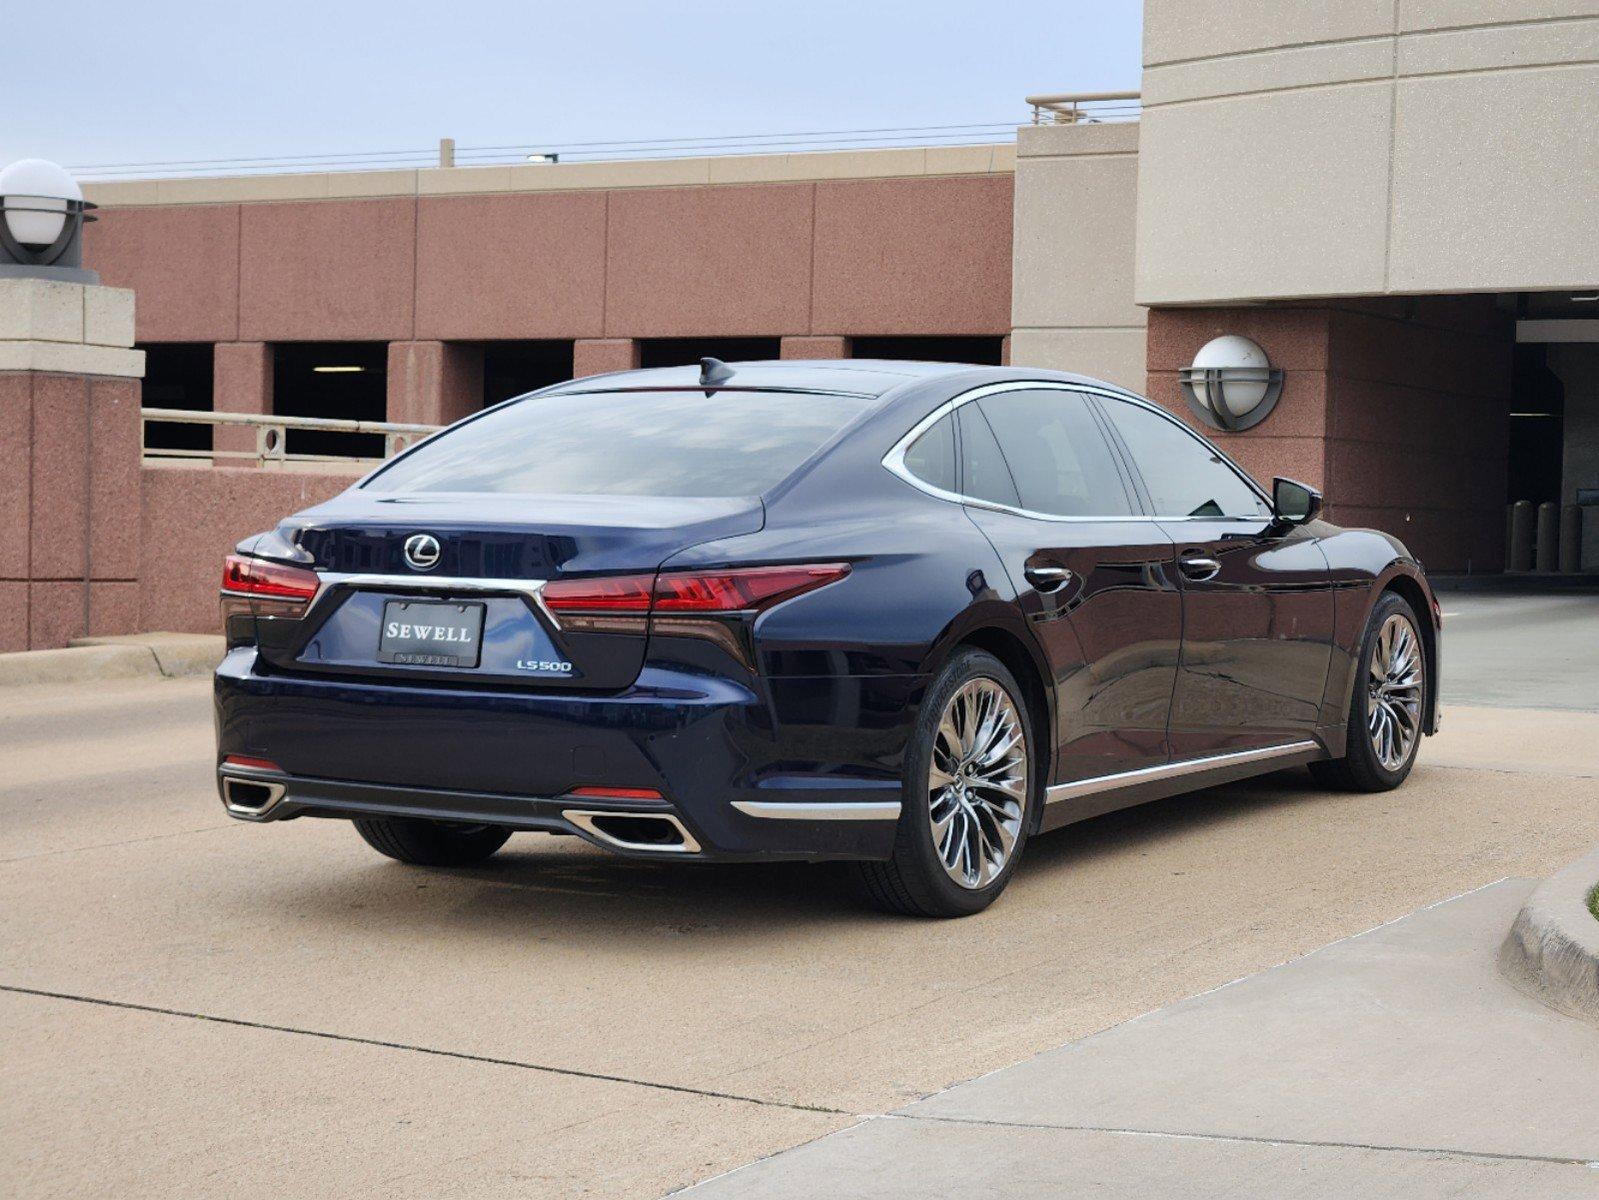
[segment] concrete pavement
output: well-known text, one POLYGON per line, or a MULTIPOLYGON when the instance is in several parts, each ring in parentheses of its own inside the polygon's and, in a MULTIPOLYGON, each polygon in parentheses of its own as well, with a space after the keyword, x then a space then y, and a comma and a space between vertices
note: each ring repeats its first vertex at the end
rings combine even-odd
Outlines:
POLYGON ((1021 1197, 1104 1194, 1122 1197, 1348 1196, 1560 1198, 1599 1197, 1599 1030, 1560 1016, 1514 990, 1496 971, 1498 944, 1533 883, 1504 880, 1278 967, 1169 1007, 690 1190, 696 1199, 793 1200, 835 1194, 836 1180, 850 1180, 849 1194, 867 1200, 952 1195, 1021 1197))
MULTIPOLYGON (((655 1196, 888 1111, 1505 876, 1544 876, 1598 842, 1599 715, 1451 705, 1407 787, 1382 797, 1329 794, 1295 771, 1113 815, 1035 842, 1011 891, 988 913, 952 924, 907 921, 863 913, 827 869, 714 868, 622 861, 570 840, 520 835, 483 869, 421 872, 380 859, 342 823, 306 821, 261 828, 228 821, 214 797, 208 689, 200 680, 11 689, 0 695, 0 1015, 9 1072, 0 1094, 0 1175, 16 1195, 267 1196, 655 1196)), ((1067 1130, 1024 1131, 1017 1138, 1081 1138, 1067 1130)), ((1183 1145, 1201 1171, 1215 1151, 1183 1145)))
POLYGON ((1599 593, 1507 594, 1445 591, 1439 596, 1444 614, 1444 697, 1452 704, 1599 711, 1599 593))

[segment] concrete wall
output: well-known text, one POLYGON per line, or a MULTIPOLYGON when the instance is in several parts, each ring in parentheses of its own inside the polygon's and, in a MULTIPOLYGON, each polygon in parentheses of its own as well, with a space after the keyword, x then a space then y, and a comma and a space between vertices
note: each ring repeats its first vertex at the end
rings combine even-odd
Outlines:
POLYGON ((1137 123, 1023 127, 1017 144, 1010 362, 1073 371, 1137 389, 1144 383, 1146 310, 1135 303, 1132 288, 1139 133, 1137 123))
POLYGON ((1138 188, 1137 297, 1144 304, 1203 303, 1251 299, 1404 293, 1575 289, 1599 283, 1599 138, 1594 137, 1599 91, 1599 0, 1345 0, 1336 4, 1283 4, 1273 0, 1147 0, 1138 188))
POLYGON ((1429 297, 1260 307, 1152 310, 1150 321, 1148 395, 1210 437, 1265 484, 1276 474, 1297 478, 1324 490, 1329 519, 1345 525, 1379 528, 1396 535, 1434 571, 1496 571, 1501 567, 1514 323, 1486 297, 1429 297), (1176 374, 1206 341, 1223 333, 1239 333, 1256 341, 1286 374, 1281 399, 1272 414, 1250 431, 1229 435, 1200 426, 1181 395, 1176 374))

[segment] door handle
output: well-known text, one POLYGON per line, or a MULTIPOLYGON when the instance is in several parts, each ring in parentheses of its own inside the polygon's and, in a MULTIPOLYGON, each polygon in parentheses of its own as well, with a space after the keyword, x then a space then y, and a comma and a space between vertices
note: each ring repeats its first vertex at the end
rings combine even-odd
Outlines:
POLYGON ((1214 558, 1201 555, 1186 555, 1179 559, 1179 566, 1182 572, 1187 578, 1200 582, 1208 581, 1216 576, 1221 570, 1221 563, 1214 558))
POLYGON ((1024 574, 1028 582, 1038 591, 1044 593, 1056 591, 1070 583, 1073 577, 1072 570, 1058 566, 1038 565, 1024 567, 1024 574))

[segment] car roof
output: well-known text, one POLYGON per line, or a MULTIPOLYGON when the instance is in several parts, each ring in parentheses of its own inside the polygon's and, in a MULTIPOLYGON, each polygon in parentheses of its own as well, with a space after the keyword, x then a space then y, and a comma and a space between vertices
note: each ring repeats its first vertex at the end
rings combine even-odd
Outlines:
MULTIPOLYGON (((950 376, 981 373, 985 382, 1007 379, 1046 379, 1106 387, 1100 380, 1053 370, 996 367, 992 365, 906 360, 859 359, 821 359, 813 360, 763 360, 724 363, 731 373, 714 385, 719 389, 758 389, 829 392, 878 397, 910 383, 950 376)), ((551 388, 548 393, 577 393, 641 389, 700 389, 700 367, 696 365, 641 369, 585 377, 551 388)))

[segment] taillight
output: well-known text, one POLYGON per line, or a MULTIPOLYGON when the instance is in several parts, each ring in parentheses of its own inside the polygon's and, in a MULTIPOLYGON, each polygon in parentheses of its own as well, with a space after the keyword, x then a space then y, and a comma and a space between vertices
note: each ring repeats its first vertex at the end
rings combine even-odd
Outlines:
POLYGON ((225 560, 222 584, 223 592, 269 599, 308 601, 314 598, 320 585, 320 578, 312 571, 237 555, 228 555, 225 560))
POLYGON ((686 613, 732 612, 763 608, 844 578, 850 569, 846 563, 820 565, 741 568, 715 572, 674 572, 661 574, 656 581, 654 609, 659 612, 686 613))
POLYGON ((758 610, 844 578, 851 570, 846 563, 810 565, 733 568, 714 571, 666 572, 652 578, 646 574, 550 582, 540 592, 544 603, 554 613, 727 613, 758 610))
POLYGON ((650 608, 653 578, 650 574, 556 581, 546 584, 539 594, 545 605, 551 612, 647 612, 650 608))

